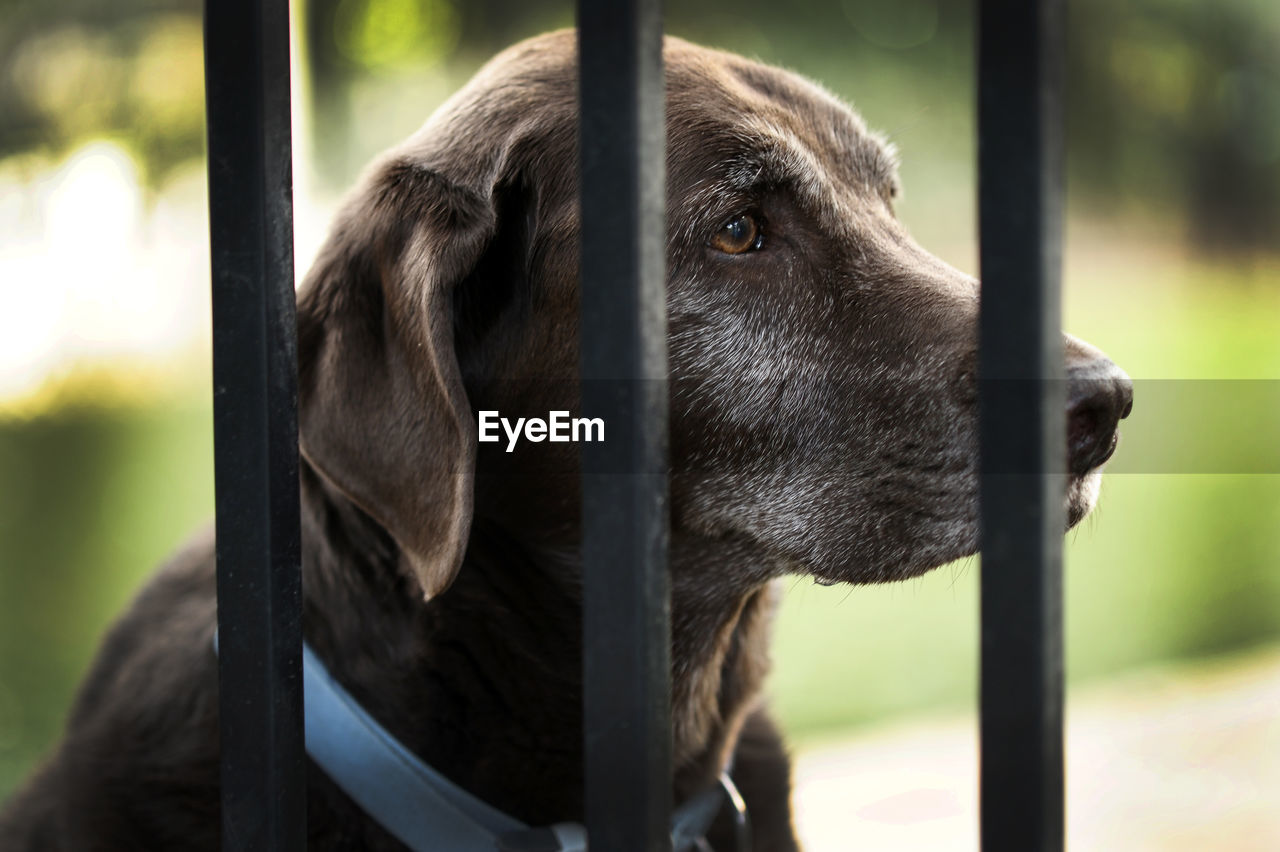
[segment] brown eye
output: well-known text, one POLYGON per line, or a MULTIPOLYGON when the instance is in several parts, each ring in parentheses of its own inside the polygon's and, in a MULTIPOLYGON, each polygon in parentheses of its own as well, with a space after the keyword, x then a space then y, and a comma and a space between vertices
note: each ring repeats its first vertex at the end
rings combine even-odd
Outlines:
POLYGON ((710 243, 715 249, 728 254, 740 254, 759 248, 762 243, 762 232, 756 219, 751 214, 744 214, 734 218, 712 237, 710 243))

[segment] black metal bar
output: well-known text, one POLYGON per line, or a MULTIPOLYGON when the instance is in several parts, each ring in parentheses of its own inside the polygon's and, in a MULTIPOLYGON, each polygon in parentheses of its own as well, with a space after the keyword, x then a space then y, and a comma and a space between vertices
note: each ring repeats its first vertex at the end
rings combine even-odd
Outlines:
POLYGON ((1060 323, 1062 172, 1061 126, 1063 9, 1061 0, 985 0, 980 4, 978 93, 982 306, 980 326, 980 449, 982 460, 981 835, 984 852, 1022 852, 1063 849, 1063 666, 1061 592, 1061 540, 1064 529, 1065 408, 1060 323))
POLYGON ((606 441, 583 447, 584 663, 584 733, 587 825, 591 848, 617 851, 670 849, 669 818, 671 808, 670 629, 667 553, 668 530, 665 256, 664 101, 660 6, 656 0, 581 0, 578 11, 580 60, 582 232, 581 360, 584 415, 605 419, 606 441))
POLYGON ((306 788, 301 675, 301 602, 296 391, 296 342, 292 233, 288 0, 208 0, 205 7, 205 55, 211 243, 213 276, 214 412, 223 849, 286 852, 304 849, 306 788))

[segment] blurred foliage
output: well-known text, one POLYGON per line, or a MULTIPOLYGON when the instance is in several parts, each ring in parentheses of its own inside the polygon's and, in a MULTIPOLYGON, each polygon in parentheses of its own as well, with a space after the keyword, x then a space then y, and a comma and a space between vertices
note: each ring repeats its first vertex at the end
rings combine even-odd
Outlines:
POLYGON ((174 167, 202 155, 204 142, 202 40, 199 0, 118 0, 106 4, 92 0, 8 0, 0 5, 0 157, 33 151, 61 153, 90 138, 105 137, 119 140, 137 154, 152 182, 164 178, 174 167))
MULTIPOLYGON (((1280 214, 1280 19, 1280 4, 1267 0, 1079 0, 1068 4, 1070 176, 1101 212, 1176 218, 1200 247, 1226 252, 1273 248, 1280 214)), ((81 0, 6 0, 0 24, 0 156, 37 149, 63 150, 91 136, 117 137, 140 156, 150 180, 160 180, 179 162, 200 155, 203 139, 198 0, 118 0, 108 5, 81 0)), ((418 126, 429 111, 493 52, 527 34, 572 23, 573 4, 477 0, 297 0, 313 116, 312 132, 321 175, 334 187, 344 187, 369 156, 418 126)), ((667 30, 795 67, 867 105, 887 104, 882 116, 867 108, 873 122, 893 132, 916 119, 896 105, 926 101, 935 113, 955 113, 953 122, 972 136, 972 0, 798 0, 785 6, 763 0, 742 0, 731 7, 668 3, 667 30)), ((951 171, 972 171, 972 141, 960 139, 943 154, 951 171)))
POLYGON ((334 10, 333 43, 344 57, 362 68, 373 69, 394 66, 418 59, 433 60, 449 55, 456 46, 459 35, 458 12, 445 0, 341 0, 334 10))
POLYGON ((1189 235, 1200 247, 1227 253, 1251 247, 1275 249, 1280 212, 1280 50, 1280 5, 1270 0, 1079 0, 1070 4, 1069 147, 1074 175, 1097 196, 1150 211, 1163 206, 1181 211, 1189 224, 1189 235))

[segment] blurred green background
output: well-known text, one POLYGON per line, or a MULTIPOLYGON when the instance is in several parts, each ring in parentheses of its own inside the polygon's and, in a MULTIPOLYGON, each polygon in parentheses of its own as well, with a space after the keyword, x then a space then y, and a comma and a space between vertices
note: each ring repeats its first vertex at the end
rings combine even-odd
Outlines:
MULTIPOLYGON (((51 744, 100 633, 159 562, 212 514, 212 473, 202 150, 203 116, 199 4, 190 0, 6 0, 0 7, 0 597, 0 797, 7 793, 51 744)), ((1172 382, 1280 379, 1280 6, 1269 0, 1077 0, 1069 4, 1069 177, 1065 299, 1066 328, 1104 349, 1138 381, 1138 399, 1098 512, 1067 539, 1067 661, 1072 684, 1154 661, 1221 655, 1280 640, 1280 481, 1275 460, 1275 408, 1220 422, 1144 410, 1143 391, 1172 382), (1184 473, 1225 445, 1242 461, 1220 472, 1184 473), (1144 446, 1165 446, 1164 455, 1125 467, 1125 455, 1144 446)), ((900 147, 906 193, 899 213, 923 244, 961 268, 975 271, 973 9, 955 0, 853 0, 781 4, 741 0, 734 4, 668 4, 667 31, 800 70, 848 99, 900 147)), ((295 4, 298 268, 304 271, 338 195, 372 154, 408 134, 491 53, 520 37, 572 22, 571 5, 472 0, 307 0, 295 4)), ((895 714, 972 704, 976 690, 977 564, 968 560, 903 585, 852 589, 793 583, 777 628, 773 700, 789 733, 801 741, 895 714)))

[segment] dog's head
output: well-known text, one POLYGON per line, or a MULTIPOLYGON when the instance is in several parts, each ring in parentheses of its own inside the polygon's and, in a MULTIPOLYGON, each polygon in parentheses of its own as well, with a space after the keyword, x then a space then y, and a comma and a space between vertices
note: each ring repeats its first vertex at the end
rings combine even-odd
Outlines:
MULTIPOLYGON (((830 581, 868 582, 908 577, 975 551, 977 539, 975 357, 978 283, 916 246, 893 215, 897 184, 893 151, 837 99, 796 75, 669 38, 667 42, 668 306, 671 379, 672 521, 676 535, 731 541, 769 573, 796 569, 830 581)), ((476 441, 476 411, 489 408, 514 417, 577 409, 578 223, 576 58, 572 33, 558 33, 520 44, 494 59, 411 139, 374 165, 335 226, 300 296, 301 440, 306 459, 398 538, 429 595, 446 587, 461 562, 474 513, 539 546, 572 549, 579 533, 579 468, 574 444, 530 443, 515 451, 476 441)), ((1068 374, 1077 376, 1070 409, 1068 515, 1073 524, 1089 511, 1127 403, 1127 379, 1095 349, 1066 337, 1068 374)))

